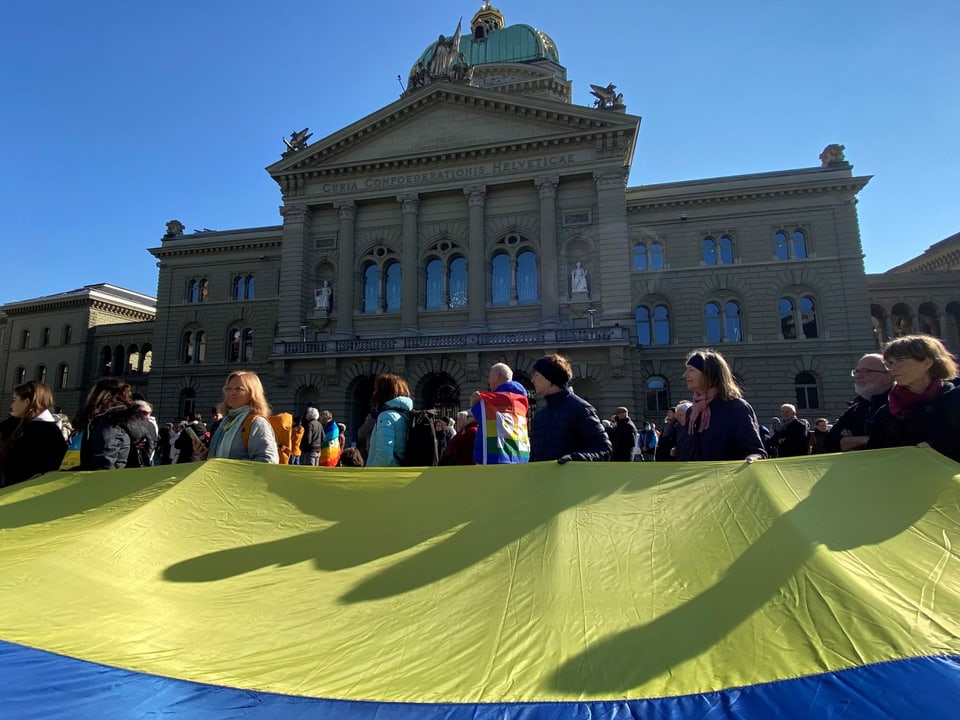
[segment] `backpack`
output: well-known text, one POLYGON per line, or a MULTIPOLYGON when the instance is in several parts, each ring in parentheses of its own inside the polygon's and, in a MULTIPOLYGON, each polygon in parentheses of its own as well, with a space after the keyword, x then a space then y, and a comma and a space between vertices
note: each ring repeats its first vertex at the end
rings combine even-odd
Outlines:
MULTIPOLYGON (((275 415, 265 416, 273 430, 277 446, 279 458, 279 464, 288 464, 293 448, 293 416, 289 413, 280 413, 275 415)), ((262 417, 249 413, 241 426, 241 434, 244 450, 248 449, 250 430, 255 417, 262 417)))
POLYGON ((401 466, 410 467, 416 467, 437 466, 439 459, 438 445, 434 423, 437 416, 436 412, 427 410, 421 410, 401 411, 406 415, 408 419, 406 446, 403 458, 394 453, 395 457, 401 466))

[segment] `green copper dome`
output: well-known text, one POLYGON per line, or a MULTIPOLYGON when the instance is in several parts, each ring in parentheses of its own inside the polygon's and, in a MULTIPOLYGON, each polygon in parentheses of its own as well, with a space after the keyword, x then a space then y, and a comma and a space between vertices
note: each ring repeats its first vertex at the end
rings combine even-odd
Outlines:
MULTIPOLYGON (((459 50, 463 55, 463 61, 472 66, 497 63, 522 63, 544 60, 559 64, 559 55, 553 40, 544 32, 525 24, 506 26, 499 10, 486 3, 474 18, 469 29, 463 29, 459 44, 459 50)), ((416 71, 419 62, 428 67, 440 40, 430 44, 411 67, 411 78, 416 71)), ((456 36, 452 35, 443 39, 449 42, 456 36)))

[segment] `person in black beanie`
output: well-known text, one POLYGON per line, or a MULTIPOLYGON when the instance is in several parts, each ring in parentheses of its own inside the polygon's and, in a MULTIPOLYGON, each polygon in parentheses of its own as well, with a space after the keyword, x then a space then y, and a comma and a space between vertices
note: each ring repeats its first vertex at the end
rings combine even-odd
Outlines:
POLYGON ((611 443, 594 407, 574 393, 569 384, 572 377, 572 369, 568 359, 561 355, 551 354, 542 357, 534 363, 531 380, 537 393, 545 399, 545 405, 536 413, 531 434, 531 462, 553 460, 561 464, 571 461, 608 461, 612 451, 611 443))

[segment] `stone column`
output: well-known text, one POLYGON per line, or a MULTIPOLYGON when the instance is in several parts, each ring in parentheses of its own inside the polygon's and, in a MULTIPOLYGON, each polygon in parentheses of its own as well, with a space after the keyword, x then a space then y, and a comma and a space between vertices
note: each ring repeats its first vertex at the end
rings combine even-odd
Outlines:
POLYGON ((559 181, 558 176, 536 178, 535 184, 538 189, 540 201, 540 258, 541 270, 540 274, 541 296, 541 328, 555 328, 560 326, 559 316, 558 261, 556 216, 556 194, 559 181))
POLYGON ((418 213, 420 204, 418 193, 406 193, 397 196, 397 201, 401 203, 402 211, 401 303, 401 332, 408 334, 417 333, 419 260, 418 253, 418 213))
POLYGON ((336 317, 336 327, 335 336, 342 339, 353 338, 353 316, 355 308, 355 234, 356 204, 353 200, 335 201, 333 206, 338 210, 340 223, 338 243, 338 279, 334 297, 333 309, 336 317))
POLYGON ((464 194, 467 199, 469 214, 468 283, 468 293, 469 329, 474 332, 481 332, 487 330, 486 317, 486 301, 487 267, 485 249, 485 221, 484 212, 486 193, 486 186, 481 185, 464 188, 464 194))
MULTIPOLYGON (((306 262, 306 253, 309 247, 311 212, 307 205, 288 205, 280 206, 280 213, 283 218, 283 237, 277 315, 279 330, 278 340, 295 341, 300 340, 300 326, 305 315, 304 302, 305 298, 304 289, 313 286, 309 268, 306 262)), ((309 301, 313 308, 313 297, 311 291, 309 301)))

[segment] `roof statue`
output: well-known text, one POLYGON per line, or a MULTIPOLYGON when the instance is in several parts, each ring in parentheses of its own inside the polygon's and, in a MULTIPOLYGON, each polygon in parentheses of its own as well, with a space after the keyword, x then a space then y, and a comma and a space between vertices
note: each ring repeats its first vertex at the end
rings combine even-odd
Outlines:
POLYGON ((166 225, 166 232, 164 237, 171 237, 182 236, 184 233, 185 227, 183 223, 175 219, 167 222, 166 225))
POLYGON ((462 22, 462 17, 457 26, 455 33, 452 38, 447 39, 441 34, 436 44, 434 53, 427 66, 430 75, 434 78, 449 78, 451 65, 460 52, 460 45, 462 22))
POLYGON ((299 132, 295 131, 291 132, 290 140, 283 138, 284 143, 287 147, 287 151, 284 155, 302 150, 307 147, 307 142, 312 135, 309 131, 309 128, 305 128, 299 132))
POLYGON ((591 94, 597 98, 594 103, 594 107, 603 109, 610 108, 623 108, 623 97, 622 93, 616 93, 616 86, 612 83, 605 87, 591 84, 591 94))
POLYGON ((828 144, 819 156, 823 167, 828 167, 832 165, 846 163, 844 152, 846 146, 838 144, 828 144))

